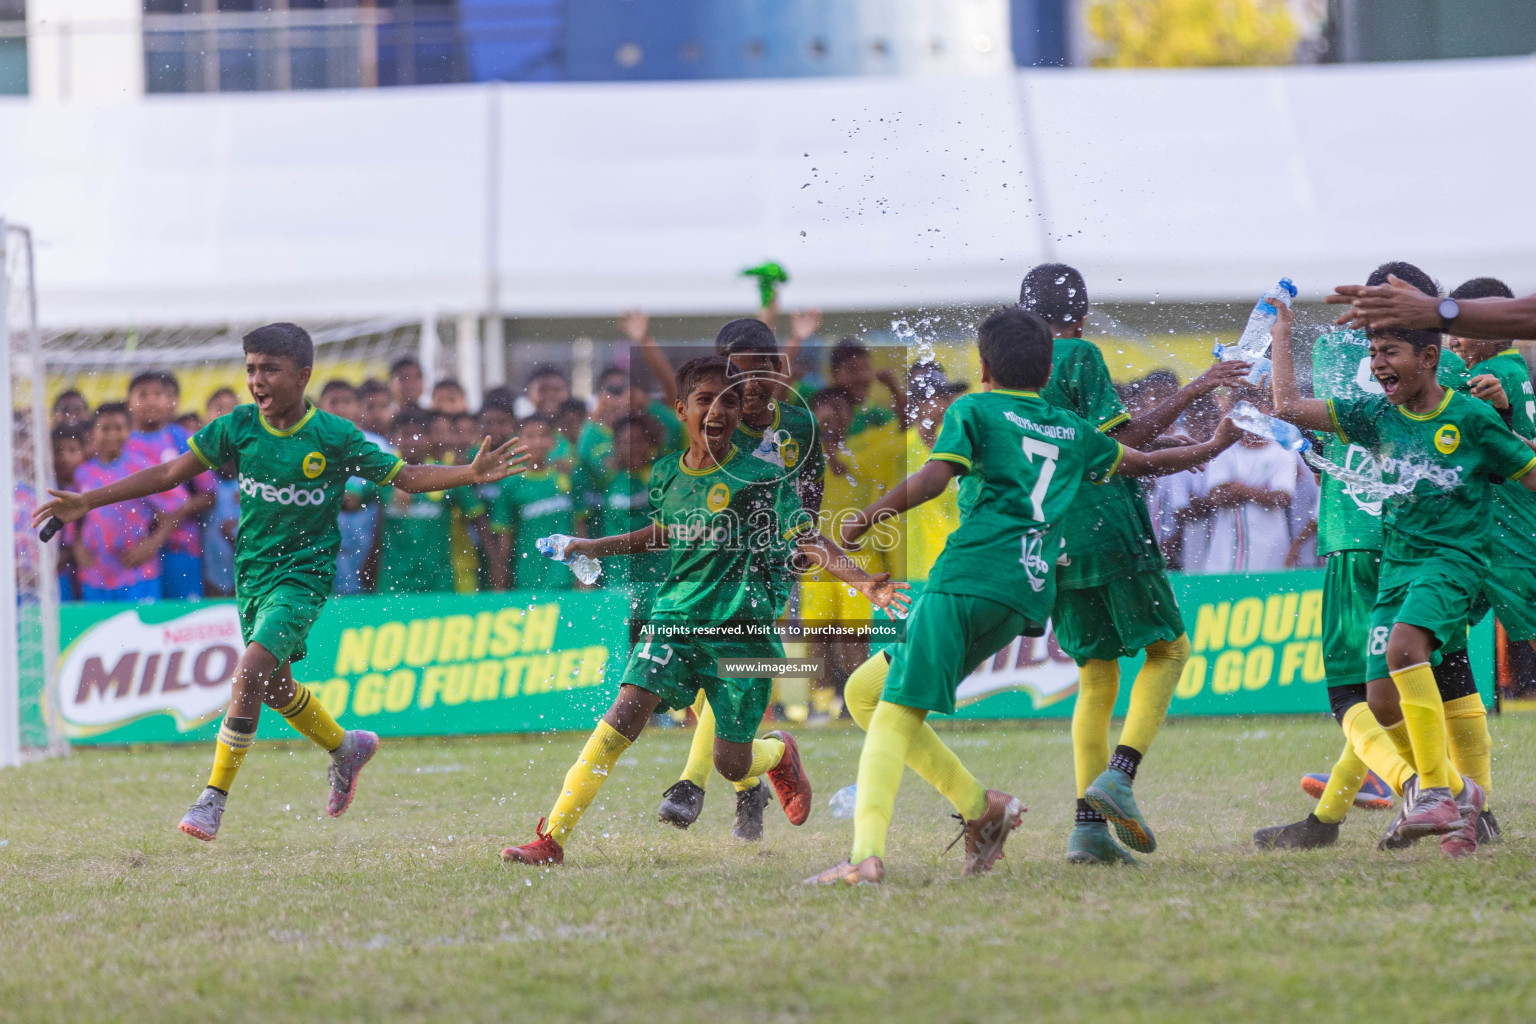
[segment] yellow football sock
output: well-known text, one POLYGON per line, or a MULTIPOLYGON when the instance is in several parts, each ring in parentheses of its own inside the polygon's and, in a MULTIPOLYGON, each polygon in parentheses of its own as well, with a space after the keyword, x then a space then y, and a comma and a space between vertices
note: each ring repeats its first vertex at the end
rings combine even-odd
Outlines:
POLYGON ((631 742, 605 721, 600 721, 585 745, 578 759, 567 772, 561 793, 548 817, 548 834, 563 846, 608 776, 612 768, 631 742))
MULTIPOLYGON (((965 820, 974 820, 986 811, 986 791, 926 721, 912 739, 904 763, 950 801, 965 820)), ((879 701, 889 669, 889 663, 883 654, 877 653, 863 663, 850 675, 845 687, 845 703, 857 724, 866 731, 879 701)))
POLYGON ((752 740, 752 761, 747 778, 757 777, 777 767, 784 755, 785 745, 779 738, 769 738, 752 740))
POLYGON ((1355 703, 1345 714, 1342 725, 1352 747, 1364 763, 1400 795, 1405 782, 1416 773, 1414 768, 1400 756, 1394 743, 1377 721, 1366 702, 1355 703))
POLYGON ((292 727, 327 751, 335 751, 342 743, 345 733, 331 715, 313 695, 309 688, 301 684, 295 684, 295 695, 287 706, 278 709, 292 727))
POLYGON ((1083 799, 1088 787, 1109 764, 1109 731, 1113 709, 1118 695, 1119 681, 1119 663, 1113 660, 1090 660, 1080 667, 1077 697, 1073 712, 1071 728, 1078 799, 1083 799))
POLYGON ((1454 788, 1451 770, 1447 756, 1446 723, 1443 703, 1430 664, 1421 663, 1390 674, 1399 692, 1404 721, 1412 743, 1414 762, 1418 769, 1421 788, 1454 788))
POLYGON ((1405 720, 1401 719, 1390 726, 1384 724, 1382 727, 1396 748, 1400 756, 1411 766, 1415 766, 1411 739, 1405 720))
POLYGON ((1363 783, 1367 768, 1347 738, 1344 747, 1332 769, 1323 793, 1313 813, 1318 820, 1327 823, 1337 823, 1343 821, 1363 783))
POLYGON ((207 785, 228 793, 247 753, 254 743, 255 732, 240 732, 230 727, 227 721, 221 725, 216 742, 215 760, 207 785))
POLYGON ((696 720, 695 731, 691 741, 687 762, 680 778, 692 782, 701 788, 705 788, 713 768, 713 749, 715 737, 715 716, 702 690, 692 707, 696 720))
POLYGON ((887 834, 901 780, 905 758, 913 738, 924 724, 927 712, 882 701, 874 712, 860 758, 855 804, 855 832, 850 861, 856 865, 871 856, 884 857, 887 834))
POLYGON ((1154 641, 1145 648, 1145 661, 1132 686, 1126 716, 1119 742, 1145 755, 1164 722, 1175 689, 1192 650, 1187 635, 1182 634, 1171 641, 1154 641))
POLYGON ((1491 794, 1491 739, 1487 725, 1487 714, 1480 694, 1472 694, 1445 702, 1444 709, 1446 718, 1449 758, 1460 775, 1473 779, 1487 794, 1491 794))

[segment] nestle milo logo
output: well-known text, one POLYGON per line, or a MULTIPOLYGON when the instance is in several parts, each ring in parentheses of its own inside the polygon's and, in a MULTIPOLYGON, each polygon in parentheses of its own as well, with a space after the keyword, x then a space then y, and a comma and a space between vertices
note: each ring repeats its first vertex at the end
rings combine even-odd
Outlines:
POLYGON ((172 714, 181 729, 191 728, 220 710, 229 700, 230 684, 242 647, 238 620, 234 606, 225 604, 202 608, 168 622, 152 624, 142 622, 136 609, 120 613, 91 626, 65 651, 59 670, 59 699, 67 730, 75 735, 90 735, 154 713, 172 714))

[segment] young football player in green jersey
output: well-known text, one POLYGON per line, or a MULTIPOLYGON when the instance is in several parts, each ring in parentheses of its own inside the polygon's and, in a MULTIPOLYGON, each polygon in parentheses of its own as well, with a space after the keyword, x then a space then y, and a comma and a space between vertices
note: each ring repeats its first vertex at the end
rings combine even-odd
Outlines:
MULTIPOLYGON (((660 425, 646 413, 631 413, 617 420, 612 426, 612 450, 614 471, 602 500, 599 536, 625 535, 650 523, 649 496, 652 468, 665 435, 660 425)), ((631 617, 637 621, 648 618, 656 590, 665 579, 668 566, 667 551, 659 550, 622 558, 612 558, 604 567, 602 584, 628 591, 631 617)))
MULTIPOLYGON (((375 591, 381 594, 453 592, 455 588, 452 541, 452 509, 458 508, 466 520, 477 520, 486 510, 473 485, 442 491, 412 494, 389 485, 356 480, 349 482, 348 507, 380 504, 378 577, 375 591)), ((427 414, 418 409, 404 409, 396 416, 389 440, 408 465, 435 465, 438 461, 432 456, 427 414)))
MULTIPOLYGON (((1444 387, 1437 380, 1441 335, 1432 329, 1369 333, 1371 369, 1384 394, 1348 400, 1302 399, 1294 375, 1288 316, 1274 330, 1274 385, 1277 415, 1307 429, 1332 429, 1344 441, 1358 443, 1373 455, 1388 493, 1383 504, 1384 546, 1377 599, 1371 613, 1366 655, 1368 714, 1356 715, 1357 724, 1378 728, 1401 717, 1409 737, 1414 774, 1402 783, 1404 807, 1382 845, 1398 845, 1426 836, 1459 832, 1463 840, 1441 848, 1453 857, 1476 850, 1476 822, 1485 804, 1480 785, 1453 769, 1447 756, 1445 706, 1431 669, 1454 638, 1465 634, 1473 605, 1488 575, 1493 547, 1493 477, 1519 480, 1526 489, 1536 489, 1533 449, 1506 426, 1488 404, 1444 387)), ((1371 760, 1369 743, 1355 742, 1355 750, 1390 783, 1371 760)))
POLYGON ((230 704, 217 740, 213 772, 202 794, 179 824, 182 831, 206 842, 216 837, 230 787, 253 741, 262 704, 276 708, 294 728, 332 754, 327 812, 335 818, 347 810, 356 792, 359 773, 379 746, 372 732, 342 730, 307 687, 294 683, 290 665, 304 657, 306 635, 331 592, 340 540, 337 520, 347 479, 356 476, 412 493, 439 491, 503 478, 522 469, 515 438, 494 449, 485 444, 472 464, 455 467, 406 465, 400 457, 382 452, 351 423, 315 408, 304 395, 313 366, 313 344, 306 330, 287 322, 257 328, 243 337, 248 389, 254 401, 210 422, 190 439, 190 452, 83 495, 59 491, 35 512, 36 523, 55 517, 65 523, 80 519, 91 509, 168 490, 206 470, 232 463, 238 471, 241 496, 236 552, 236 599, 245 649, 235 669, 230 704))
MULTIPOLYGON (((1411 752, 1406 728, 1401 721, 1374 729, 1356 720, 1368 714, 1366 656, 1370 616, 1377 597, 1382 553, 1381 497, 1326 473, 1321 480, 1318 549, 1327 559, 1323 589, 1322 624, 1323 657, 1330 709, 1346 733, 1344 749, 1322 785, 1314 811, 1301 821, 1257 830, 1253 840, 1259 849, 1311 849, 1335 844, 1343 821, 1365 782, 1367 768, 1354 740, 1378 747, 1370 759, 1391 777, 1382 781, 1398 792, 1414 769, 1401 755, 1411 752)), ((1444 660, 1434 670, 1437 686, 1447 709, 1449 749, 1452 764, 1486 788, 1488 756, 1486 716, 1473 679, 1463 637, 1455 637, 1448 645, 1444 660), (1469 767, 1480 763, 1485 768, 1481 778, 1469 767), (1480 737, 1470 725, 1474 717, 1481 724, 1480 737)), ((1363 331, 1337 330, 1319 337, 1313 348, 1313 388, 1315 396, 1348 401, 1384 393, 1370 370, 1369 343, 1363 331)), ((1327 434, 1321 454, 1331 464, 1367 478, 1374 473, 1374 458, 1364 447, 1327 434)), ((1393 275, 1431 291, 1435 283, 1420 268, 1401 262, 1381 265, 1368 279, 1372 284, 1393 275)), ((1486 807, 1479 825, 1484 834, 1497 827, 1486 807)), ((1442 837, 1443 846, 1462 845, 1464 838, 1459 832, 1442 837)), ((1290 311, 1286 310, 1277 331, 1289 331, 1290 311)), ((1440 359, 1439 377, 1445 383, 1445 358, 1440 359)))
MULTIPOLYGON (((1131 791, 1141 761, 1160 728, 1191 650, 1139 483, 1117 477, 1101 488, 1079 488, 1071 513, 1065 519, 1065 558, 1058 575, 1056 602, 1051 618, 1058 644, 1078 664, 1080 675, 1071 728, 1078 798, 1067 849, 1068 862, 1085 864, 1135 862, 1111 837, 1106 818, 1122 841, 1141 853, 1155 850, 1155 839, 1131 791), (1111 718, 1119 690, 1119 660, 1145 650, 1146 659, 1132 686, 1125 721, 1112 757, 1109 742, 1111 718)), ((1240 382, 1250 365, 1240 361, 1220 362, 1171 397, 1132 419, 1117 394, 1101 351, 1082 336, 1089 305, 1085 282, 1077 270, 1059 263, 1032 267, 1021 284, 1020 305, 1050 323, 1055 341, 1051 378, 1041 390, 1042 399, 1082 416, 1130 449, 1152 446, 1196 397, 1240 382)))
MULTIPOLYGON (((803 399, 788 387, 790 366, 770 326, 755 318, 740 318, 723 325, 715 340, 715 352, 726 359, 729 379, 741 389, 741 415, 732 440, 744 457, 775 467, 797 492, 802 509, 814 519, 821 509, 825 460, 815 417, 803 399)), ((658 820, 686 830, 700 816, 713 760, 712 753, 716 735, 714 710, 702 696, 693 704, 697 722, 685 767, 678 781, 665 791, 658 811, 658 820)), ((767 793, 755 775, 735 781, 737 804, 733 834, 749 840, 760 838, 767 793)), ((790 596, 791 577, 785 576, 775 613, 781 613, 790 596)))
POLYGON ((535 590, 568 589, 574 580, 568 569, 540 555, 535 545, 538 538, 552 534, 570 534, 576 532, 572 477, 553 461, 558 436, 552 419, 538 412, 520 421, 517 436, 530 458, 522 473, 504 481, 491 506, 489 519, 494 550, 489 554, 493 587, 497 589, 535 590))
POLYGON ((633 555, 666 548, 671 556, 668 576, 656 598, 650 620, 662 632, 637 642, 627 663, 617 697, 566 776, 553 810, 538 824, 534 842, 502 850, 503 860, 529 864, 562 863, 569 836, 624 750, 638 738, 654 711, 690 706, 701 688, 716 716, 715 769, 731 781, 767 774, 791 823, 802 824, 810 813, 811 789, 793 739, 782 731, 754 739, 767 706, 771 683, 767 677, 736 679, 718 675, 718 658, 782 658, 782 647, 772 630, 785 586, 778 580, 792 572, 786 539, 818 564, 825 565, 876 604, 905 614, 907 585, 863 572, 835 545, 821 536, 801 508, 797 493, 775 463, 751 458, 733 442, 741 411, 740 382, 727 381, 728 364, 721 356, 690 360, 677 370, 677 413, 688 425, 689 449, 660 459, 652 471, 649 525, 621 536, 572 540, 567 552, 597 558, 633 555), (695 635, 707 626, 733 630, 733 635, 695 635))
POLYGON ((810 884, 877 883, 883 879, 885 842, 904 763, 912 765, 953 803, 964 823, 967 875, 985 873, 1002 854, 1007 834, 1020 823, 1021 803, 1007 793, 981 787, 925 721, 929 713, 953 713, 958 685, 976 666, 1021 635, 1042 636, 1053 605, 1062 522, 1084 480, 1102 484, 1122 471, 1142 475, 1177 472, 1208 460, 1235 442, 1239 432, 1226 420, 1211 441, 1147 454, 1128 449, 1099 430, 1094 423, 1043 398, 1053 367, 1053 332, 1041 317, 1016 307, 991 313, 978 330, 983 392, 960 397, 950 407, 927 464, 841 529, 843 541, 851 542, 878 519, 899 514, 942 493, 952 477, 960 476, 961 526, 950 535, 913 610, 904 642, 897 646, 881 698, 869 722, 858 773, 853 847, 848 859, 806 880, 810 884))

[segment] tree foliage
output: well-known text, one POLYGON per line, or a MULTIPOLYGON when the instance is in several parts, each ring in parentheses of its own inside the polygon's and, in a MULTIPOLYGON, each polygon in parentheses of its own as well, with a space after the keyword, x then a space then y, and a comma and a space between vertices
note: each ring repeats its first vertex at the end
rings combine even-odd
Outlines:
POLYGON ((1090 0, 1087 17, 1095 48, 1094 65, 1110 67, 1275 65, 1291 62, 1300 32, 1284 0, 1090 0))

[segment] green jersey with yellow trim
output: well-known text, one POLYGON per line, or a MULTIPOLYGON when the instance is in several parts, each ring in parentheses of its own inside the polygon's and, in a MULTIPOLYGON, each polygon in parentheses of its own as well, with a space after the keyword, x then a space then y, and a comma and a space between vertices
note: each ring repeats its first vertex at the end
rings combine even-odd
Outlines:
POLYGON ((514 535, 510 555, 512 587, 520 590, 554 588, 567 589, 573 585, 574 577, 569 567, 540 554, 535 544, 539 538, 555 534, 573 534, 575 520, 572 477, 549 463, 542 468, 506 477, 490 507, 490 527, 496 533, 514 535))
POLYGON ((734 444, 720 465, 696 470, 683 464, 684 452, 664 456, 653 465, 649 495, 649 515, 664 528, 670 557, 668 572, 653 605, 652 619, 709 623, 736 620, 774 621, 791 572, 789 538, 814 529, 814 522, 803 512, 796 490, 779 467, 768 461, 751 458, 734 444))
POLYGON ((340 540, 338 518, 348 478, 357 477, 383 484, 392 480, 404 463, 397 455, 385 453, 349 421, 309 406, 305 416, 291 428, 282 431, 269 426, 255 404, 245 404, 208 423, 189 440, 190 450, 212 470, 233 461, 237 469, 240 498, 240 514, 235 549, 236 589, 240 597, 257 597, 280 583, 296 583, 325 598, 332 592, 340 540))
MULTIPOLYGON (((486 508, 473 485, 442 491, 406 494, 391 486, 366 483, 359 486, 354 483, 348 487, 360 496, 364 504, 378 503, 381 507, 379 567, 376 589, 379 593, 421 593, 450 592, 454 590, 454 577, 451 509, 458 508, 466 519, 473 519, 484 513, 486 508)), ((428 460, 427 465, 436 465, 436 460, 428 460)))
MULTIPOLYGON (((1536 567, 1536 493, 1529 491, 1517 480, 1507 480, 1494 489, 1493 510, 1495 559, 1501 564, 1517 565, 1524 568, 1536 567)), ((1509 348, 1472 366, 1466 379, 1489 373, 1500 381, 1510 404, 1510 425, 1517 435, 1529 439, 1536 439, 1536 395, 1525 359, 1517 349, 1509 348)))
POLYGON ((961 396, 948 408, 930 459, 954 463, 962 477, 959 487, 960 526, 950 535, 930 574, 924 590, 982 597, 1015 609, 1033 623, 1045 623, 1055 597, 1055 575, 1061 523, 1075 513, 1077 495, 1084 479, 1100 483, 1110 480, 1123 452, 1122 446, 1081 416, 1047 402, 1036 392, 997 389, 961 396))
POLYGON ((1489 404, 1447 388, 1443 400, 1430 413, 1416 414, 1376 396, 1328 400, 1329 413, 1341 441, 1359 443, 1373 454, 1383 483, 1402 486, 1405 493, 1388 495, 1383 502, 1384 542, 1381 587, 1404 584, 1429 572, 1445 572, 1476 583, 1488 572, 1492 549, 1493 527, 1491 510, 1495 476, 1516 480, 1536 466, 1536 454, 1506 426, 1489 404))
MULTIPOLYGON (((1318 523, 1318 554, 1325 555, 1348 550, 1379 551, 1383 547, 1381 501, 1325 473, 1320 480, 1318 523)), ((1313 347, 1313 390, 1316 398, 1356 399, 1384 394, 1370 369, 1369 343, 1364 331, 1339 329, 1320 336, 1313 347)), ((1322 455, 1333 464, 1368 476, 1374 473, 1374 458, 1362 444, 1343 441, 1330 433, 1323 438, 1322 455)))
MULTIPOLYGON (((1065 519, 1065 562, 1058 573, 1058 585, 1063 589, 1086 589, 1141 572, 1163 570, 1167 566, 1159 550, 1140 484, 1134 479, 1114 477, 1102 487, 1080 488, 1070 514, 1065 519)), ((1051 377, 1039 393, 1049 403, 1088 420, 1105 433, 1127 422, 1130 417, 1118 395, 1100 350, 1093 343, 1079 338, 1059 338, 1054 341, 1051 377)))
POLYGON ((825 457, 819 438, 817 421, 812 411, 790 399, 774 401, 772 423, 762 429, 753 429, 742 421, 733 436, 733 443, 747 456, 772 463, 776 460, 782 464, 784 476, 792 479, 803 506, 810 511, 819 511, 821 503, 825 457))

